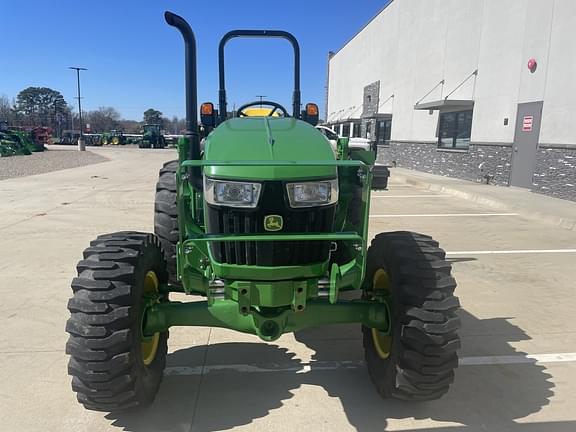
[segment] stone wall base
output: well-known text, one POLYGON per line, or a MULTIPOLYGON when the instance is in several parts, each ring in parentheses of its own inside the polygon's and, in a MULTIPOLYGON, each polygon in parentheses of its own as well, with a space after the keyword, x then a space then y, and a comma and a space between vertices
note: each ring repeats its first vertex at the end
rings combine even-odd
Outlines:
POLYGON ((438 150, 436 142, 405 142, 391 141, 389 146, 379 146, 377 160, 384 164, 391 165, 395 164, 400 167, 417 170, 433 174, 458 178, 479 182, 490 182, 490 184, 503 185, 509 185, 512 150, 511 144, 495 144, 485 143, 477 144, 471 143, 468 150, 438 150))
POLYGON ((576 201, 576 147, 572 146, 565 146, 541 145, 538 150, 535 166, 535 171, 533 179, 533 191, 559 198, 576 201))
MULTIPOLYGON (((510 180, 512 153, 512 145, 505 143, 471 143, 468 150, 449 150, 437 149, 437 142, 415 142, 391 141, 389 146, 378 146, 377 162, 390 165, 421 171, 433 174, 504 186, 508 186, 510 180)), ((540 144, 535 163, 532 191, 559 198, 576 201, 576 146, 562 145, 540 144)))

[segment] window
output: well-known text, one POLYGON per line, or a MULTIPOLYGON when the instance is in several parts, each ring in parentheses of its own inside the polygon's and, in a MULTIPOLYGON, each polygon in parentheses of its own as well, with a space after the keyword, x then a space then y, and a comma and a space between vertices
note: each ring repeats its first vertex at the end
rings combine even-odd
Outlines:
POLYGON ((353 129, 352 137, 360 137, 361 135, 361 124, 359 123, 355 123, 354 122, 353 129))
POLYGON ((386 145, 389 143, 391 135, 391 127, 392 119, 387 119, 385 120, 378 120, 376 124, 376 137, 377 145, 386 145))
POLYGON ((349 137, 350 135, 350 123, 346 123, 342 125, 342 131, 341 135, 344 137, 349 137))
POLYGON ((440 148, 459 149, 468 149, 470 141, 473 112, 474 111, 471 110, 467 111, 440 113, 439 119, 438 146, 440 148))

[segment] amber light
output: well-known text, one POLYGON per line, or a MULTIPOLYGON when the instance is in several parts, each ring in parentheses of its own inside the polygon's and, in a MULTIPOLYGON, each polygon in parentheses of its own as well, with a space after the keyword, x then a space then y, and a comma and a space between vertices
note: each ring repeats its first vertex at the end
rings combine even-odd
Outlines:
POLYGON ((201 106, 201 114, 204 115, 212 115, 214 110, 214 107, 212 103, 203 103, 201 106))
POLYGON ((312 103, 308 103, 306 106, 306 111, 307 115, 311 116, 315 116, 318 115, 318 107, 317 105, 312 103))

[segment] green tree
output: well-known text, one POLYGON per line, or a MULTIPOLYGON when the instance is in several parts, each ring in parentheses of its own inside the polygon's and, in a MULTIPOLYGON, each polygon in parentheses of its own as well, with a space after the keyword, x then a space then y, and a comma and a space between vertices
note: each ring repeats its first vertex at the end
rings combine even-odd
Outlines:
POLYGON ((58 115, 68 115, 68 107, 64 98, 60 92, 46 87, 28 87, 20 92, 17 96, 16 100, 15 109, 16 113, 23 117, 23 119, 32 125, 37 125, 54 127, 58 115))
POLYGON ((157 110, 151 108, 147 110, 146 110, 143 115, 145 124, 159 124, 163 129, 164 124, 163 113, 157 110))

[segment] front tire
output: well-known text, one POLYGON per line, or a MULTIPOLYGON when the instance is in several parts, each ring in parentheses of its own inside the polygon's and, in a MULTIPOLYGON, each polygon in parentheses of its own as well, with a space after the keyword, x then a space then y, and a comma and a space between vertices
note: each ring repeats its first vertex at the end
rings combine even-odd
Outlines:
POLYGON ((153 401, 161 382, 166 361, 168 332, 157 333, 150 337, 144 337, 142 330, 142 321, 146 303, 168 300, 159 290, 159 286, 167 282, 166 266, 159 242, 154 235, 135 232, 120 232, 99 236, 84 252, 84 259, 77 264, 78 276, 72 280, 73 296, 67 305, 71 315, 65 327, 70 336, 66 346, 66 353, 70 355, 68 371, 72 378, 72 388, 77 394, 78 400, 86 409, 111 412, 146 405, 153 401))
POLYGON ((368 250, 366 276, 371 285, 365 292, 365 297, 375 300, 387 298, 391 304, 391 333, 386 334, 374 329, 363 326, 363 340, 368 371, 379 394, 383 397, 417 401, 437 399, 447 392, 454 378, 454 370, 458 365, 457 350, 461 345, 457 332, 461 324, 455 313, 459 306, 458 298, 453 295, 456 283, 451 274, 451 265, 445 259, 445 253, 431 237, 411 232, 391 232, 377 235, 368 250))

